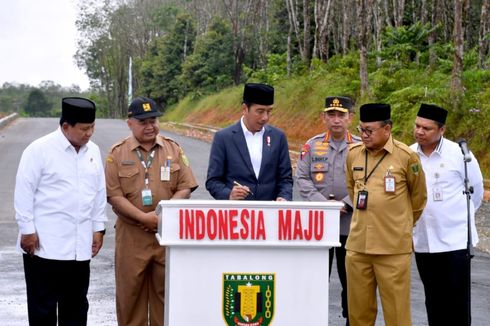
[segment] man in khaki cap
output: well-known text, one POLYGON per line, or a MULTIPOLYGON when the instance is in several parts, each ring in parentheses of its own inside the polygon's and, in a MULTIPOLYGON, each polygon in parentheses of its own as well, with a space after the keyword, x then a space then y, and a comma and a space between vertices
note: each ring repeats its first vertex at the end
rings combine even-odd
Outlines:
POLYGON ((158 118, 161 114, 153 100, 139 96, 129 106, 127 124, 133 134, 113 146, 106 160, 106 179, 108 200, 117 216, 116 225, 116 251, 115 255, 116 301, 118 325, 151 325, 162 326, 164 318, 164 300, 165 248, 161 247, 154 236, 157 229, 157 216, 154 210, 160 200, 189 198, 192 191, 198 187, 186 157, 181 147, 172 140, 160 135, 158 118))

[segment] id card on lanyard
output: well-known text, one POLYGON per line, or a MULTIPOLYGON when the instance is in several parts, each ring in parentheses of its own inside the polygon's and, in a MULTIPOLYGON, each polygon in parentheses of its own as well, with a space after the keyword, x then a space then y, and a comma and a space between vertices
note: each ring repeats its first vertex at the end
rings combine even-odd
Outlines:
MULTIPOLYGON (((356 208, 360 210, 364 210, 367 209, 368 199, 368 191, 365 189, 358 191, 358 195, 356 204, 356 208)), ((385 152, 384 154, 379 161, 378 161, 369 174, 367 174, 368 162, 368 154, 366 150, 365 155, 365 167, 364 186, 366 185, 368 180, 373 173, 389 152, 385 152)), ((386 178, 385 180, 385 190, 386 188, 386 178)))
POLYGON ((136 149, 136 153, 145 171, 145 188, 141 192, 143 206, 151 206, 153 202, 152 199, 152 193, 150 188, 149 187, 149 168, 151 167, 155 153, 155 149, 150 153, 148 157, 148 161, 146 163, 145 161, 142 154, 139 149, 136 149))

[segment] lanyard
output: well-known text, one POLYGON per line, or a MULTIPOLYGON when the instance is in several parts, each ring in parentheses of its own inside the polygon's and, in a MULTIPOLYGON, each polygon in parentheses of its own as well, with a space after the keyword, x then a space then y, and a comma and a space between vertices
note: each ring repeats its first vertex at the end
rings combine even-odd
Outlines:
POLYGON ((381 158, 376 164, 369 174, 368 176, 367 174, 367 170, 368 156, 367 149, 365 152, 365 171, 364 184, 367 184, 367 182, 369 178, 382 161, 386 156, 388 153, 389 152, 385 152, 383 156, 381 158))
POLYGON ((149 175, 148 171, 152 164, 155 153, 155 150, 154 150, 150 153, 148 157, 148 161, 146 163, 145 161, 142 154, 139 149, 136 149, 136 153, 141 163, 145 170, 145 187, 148 188, 149 184, 149 175))

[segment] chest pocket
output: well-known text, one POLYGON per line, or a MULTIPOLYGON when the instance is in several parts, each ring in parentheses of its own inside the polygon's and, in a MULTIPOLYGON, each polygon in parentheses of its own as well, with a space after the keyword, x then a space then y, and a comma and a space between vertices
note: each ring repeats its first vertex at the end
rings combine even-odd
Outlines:
POLYGON ((168 181, 162 181, 163 186, 171 188, 172 192, 175 192, 177 188, 178 184, 179 176, 181 168, 181 166, 177 163, 171 163, 170 168, 170 180, 168 181))
POLYGON ((329 170, 329 164, 326 160, 321 162, 317 161, 311 163, 310 168, 311 176, 315 183, 320 183, 324 181, 326 175, 329 170))
POLYGON ((353 180, 358 181, 364 181, 365 175, 364 167, 356 166, 354 167, 352 167, 352 172, 353 180))
POLYGON ((144 176, 140 176, 140 172, 138 168, 134 165, 128 166, 123 165, 118 172, 118 176, 120 181, 122 190, 126 194, 131 193, 135 193, 140 190, 140 186, 144 176))
POLYGON ((326 161, 322 162, 312 162, 310 166, 310 169, 311 173, 318 173, 320 172, 325 173, 329 171, 329 163, 326 161))

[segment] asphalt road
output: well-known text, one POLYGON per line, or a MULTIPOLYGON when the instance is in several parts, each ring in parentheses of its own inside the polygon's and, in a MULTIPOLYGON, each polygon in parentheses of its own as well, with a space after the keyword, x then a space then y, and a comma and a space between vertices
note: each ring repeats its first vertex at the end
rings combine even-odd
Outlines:
MULTIPOLYGON (((33 140, 57 128, 59 119, 28 119, 20 118, 0 130, 0 167, 2 174, 0 180, 0 198, 4 198, 0 208, 0 326, 14 326, 27 325, 27 315, 25 287, 21 254, 15 251, 15 244, 18 230, 14 219, 13 192, 17 167, 23 149, 33 140)), ((114 232, 111 226, 114 222, 114 216, 108 207, 109 224, 104 246, 98 256, 93 259, 91 265, 91 279, 89 293, 89 325, 106 326, 116 325, 114 295, 114 232)), ((490 320, 490 255, 478 251, 472 265, 472 291, 473 325, 486 326, 490 320)), ((193 194, 192 199, 211 199, 204 187, 210 144, 205 142, 180 136, 165 134, 175 139, 184 148, 200 186, 193 194)), ((93 139, 100 147, 104 157, 112 144, 129 134, 126 124, 120 120, 97 120, 95 134, 93 139)), ((412 317, 413 325, 427 325, 422 286, 413 262, 412 267, 412 317)), ((330 292, 330 325, 344 325, 344 321, 340 316, 340 289, 334 266, 331 279, 330 292)), ((376 325, 383 325, 381 305, 376 325)), ((218 325, 207 325, 204 320, 201 325, 212 326, 218 325)), ((294 199, 298 199, 297 192, 294 199)))

